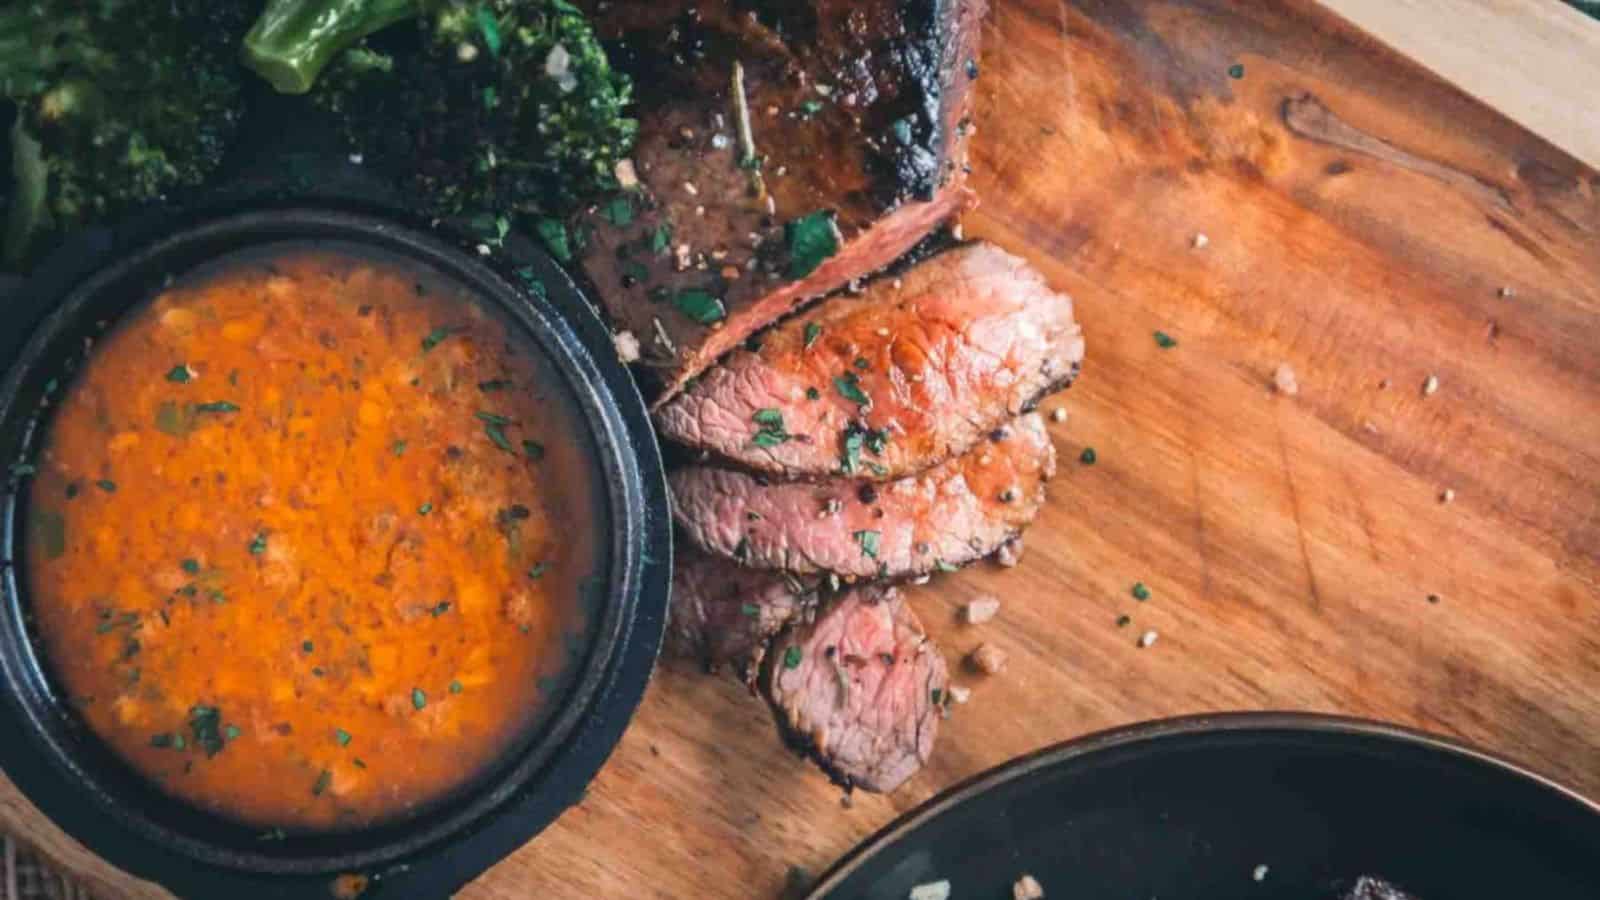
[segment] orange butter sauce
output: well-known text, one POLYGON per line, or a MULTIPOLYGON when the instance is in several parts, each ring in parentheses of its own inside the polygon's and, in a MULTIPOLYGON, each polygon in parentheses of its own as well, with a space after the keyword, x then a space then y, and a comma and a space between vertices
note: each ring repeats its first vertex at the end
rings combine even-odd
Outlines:
POLYGON ((472 781, 525 736, 548 699, 544 692, 568 663, 565 641, 584 627, 577 593, 600 559, 596 490, 575 416, 535 348, 459 286, 410 262, 349 247, 286 245, 217 261, 179 280, 127 316, 94 349, 53 415, 30 490, 26 576, 35 627, 54 676, 90 729, 140 772, 180 799, 236 820, 269 828, 348 829, 406 816, 472 781))

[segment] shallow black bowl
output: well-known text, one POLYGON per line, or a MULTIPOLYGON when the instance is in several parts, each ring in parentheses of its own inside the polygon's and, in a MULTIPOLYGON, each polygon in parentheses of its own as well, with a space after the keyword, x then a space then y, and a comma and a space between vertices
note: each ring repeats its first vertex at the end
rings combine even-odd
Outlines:
POLYGON ((953 898, 1010 898, 1013 883, 1024 873, 1034 875, 1048 896, 1083 900, 1322 900, 1335 897, 1361 875, 1377 875, 1424 900, 1590 900, 1600 896, 1600 807, 1521 767, 1449 740, 1378 723, 1313 715, 1261 713, 1186 718, 1148 723, 1078 739, 1001 766, 948 791, 899 819, 847 856, 821 880, 811 900, 905 900, 912 886, 949 879, 953 898))
POLYGON ((30 636, 26 601, 17 569, 26 511, 25 481, 11 476, 0 504, 0 722, 0 766, 21 791, 62 828, 116 865, 185 896, 249 898, 326 896, 341 873, 370 878, 367 896, 409 898, 444 897, 538 833, 575 801, 611 752, 642 696, 660 645, 667 599, 671 551, 663 473, 643 402, 612 347, 610 336, 573 283, 541 253, 524 246, 514 253, 515 278, 425 230, 361 210, 289 206, 205 214, 80 235, 0 307, 0 465, 28 461, 35 452, 52 393, 65 387, 86 343, 129 307, 150 296, 167 278, 228 252, 284 241, 354 244, 405 257, 465 286, 523 330, 563 378, 589 443, 611 530, 603 574, 582 599, 588 623, 546 717, 503 761, 472 785, 412 819, 347 833, 272 835, 198 811, 156 790, 94 739, 65 704, 30 636))

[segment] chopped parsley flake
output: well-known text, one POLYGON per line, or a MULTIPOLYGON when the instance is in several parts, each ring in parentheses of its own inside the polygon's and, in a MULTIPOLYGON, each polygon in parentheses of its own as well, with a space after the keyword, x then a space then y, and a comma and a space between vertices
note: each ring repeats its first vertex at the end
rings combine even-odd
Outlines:
POLYGON ((167 372, 166 379, 171 382, 178 383, 188 383, 192 378, 192 373, 186 364, 179 364, 167 372))
POLYGON ((107 493, 114 493, 117 489, 117 484, 113 481, 106 479, 102 479, 95 482, 96 486, 107 493))
POLYGON ((1080 455, 1079 459, 1082 464, 1087 465, 1094 465, 1097 460, 1097 454, 1093 447, 1086 447, 1080 455))
POLYGON ((196 705, 191 708, 189 722, 196 746, 204 751, 209 759, 223 750, 225 745, 222 732, 220 711, 216 706, 196 705))
POLYGON ((847 372, 842 375, 833 378, 833 383, 838 394, 846 399, 864 407, 870 405, 871 401, 867 394, 863 392, 859 385, 859 380, 854 372, 847 372))
POLYGON ((803 339, 803 347, 809 349, 819 339, 823 331, 822 326, 814 322, 809 322, 804 326, 803 339))
POLYGON ((348 732, 341 728, 336 728, 334 732, 335 741, 342 747, 347 746, 352 742, 352 735, 348 732))
POLYGON ((447 326, 441 326, 433 329, 421 340, 421 349, 425 352, 430 352, 457 330, 447 326))
POLYGON ((606 204, 603 215, 615 226, 622 227, 632 223, 634 216, 632 204, 626 195, 618 195, 606 204))
POLYGON ((405 453, 407 446, 407 442, 403 440, 396 440, 391 444, 391 449, 394 455, 401 456, 405 453))
POLYGON ((463 690, 462 684, 458 681, 452 680, 449 685, 449 692, 452 694, 460 694, 463 690))
POLYGON ((703 325, 709 325, 726 318, 726 309, 721 299, 702 289, 679 290, 673 297, 674 306, 690 318, 703 325))
POLYGON ((231 413, 240 411, 240 406, 228 401, 216 401, 196 404, 193 408, 196 413, 231 413))
POLYGON ((760 608, 753 604, 741 604, 741 614, 747 617, 753 618, 758 616, 760 612, 760 608))
POLYGON ((312 788, 312 795, 319 796, 323 794, 331 784, 332 778, 332 772, 324 768, 318 776, 312 788))
POLYGON ((1237 63, 1230 66, 1227 71, 1230 78, 1237 79, 1242 79, 1245 71, 1243 65, 1237 63))
POLYGON ((833 211, 821 210, 788 222, 785 226, 785 237, 789 252, 788 276, 792 279, 802 278, 812 273, 827 259, 835 255, 839 248, 839 234, 833 211))
POLYGON ((314 642, 307 640, 302 642, 301 649, 308 654, 314 651, 314 642))
POLYGON ((540 218, 535 224, 535 233, 553 256, 560 262, 564 264, 572 262, 573 258, 572 245, 566 226, 559 220, 551 218, 540 218))
POLYGON ((820 399, 821 393, 814 385, 806 388, 806 396, 808 400, 813 401, 820 399))
POLYGON ((430 513, 433 509, 433 504, 430 502, 425 502, 418 507, 418 514, 424 516, 430 513))
POLYGON ((753 444, 759 447, 770 448, 787 442, 791 436, 785 431, 782 412, 775 408, 757 409, 752 418, 759 427, 752 440, 753 444))
POLYGON ((668 225, 662 224, 656 226, 651 232, 649 238, 649 249, 654 253, 659 254, 667 252, 670 248, 672 231, 668 225))
POLYGON ((1147 586, 1142 582, 1136 582, 1131 589, 1131 594, 1135 600, 1146 601, 1151 597, 1151 593, 1147 586))
POLYGON ((864 530, 855 532, 853 536, 860 546, 863 555, 874 559, 878 557, 881 533, 874 530, 864 530))
POLYGON ((532 579, 539 579, 544 575, 548 568, 548 563, 541 561, 532 566, 528 571, 528 577, 532 579))
POLYGON ((492 392, 502 390, 512 386, 512 382, 504 379, 496 379, 478 383, 478 387, 481 392, 492 392))
POLYGON ((427 698, 425 692, 419 688, 414 688, 411 693, 412 704, 416 710, 423 710, 427 704, 427 698))
POLYGON ((536 461, 542 460, 545 455, 545 448, 541 443, 532 440, 524 439, 522 443, 524 454, 528 459, 536 461))
POLYGON ((254 555, 261 555, 267 550, 267 539, 265 533, 257 533, 253 538, 248 545, 249 552, 254 555))
POLYGON ((181 561, 180 566, 183 571, 190 574, 195 574, 199 572, 201 567, 198 561, 192 558, 187 558, 181 561))
POLYGON ((936 561, 936 567, 938 571, 945 572, 955 572, 960 570, 958 566, 940 559, 936 561))
POLYGON ((782 663, 784 668, 791 670, 797 668, 801 663, 803 656, 803 652, 799 646, 791 646, 786 649, 782 663))
POLYGON ((1169 349, 1177 345, 1177 340, 1163 331, 1158 330, 1153 333, 1154 342, 1162 349, 1169 349))

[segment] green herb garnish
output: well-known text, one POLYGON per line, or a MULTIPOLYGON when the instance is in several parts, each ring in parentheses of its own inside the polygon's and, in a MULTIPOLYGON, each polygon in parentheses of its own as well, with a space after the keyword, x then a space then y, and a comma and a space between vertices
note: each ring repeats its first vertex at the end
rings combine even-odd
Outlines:
POLYGON ((332 773, 326 769, 322 769, 311 789, 313 796, 319 796, 323 794, 331 784, 332 778, 332 773))
POLYGON ((1230 66, 1227 71, 1230 78, 1237 79, 1242 79, 1245 71, 1243 65, 1237 63, 1230 66))
POLYGON ((627 195, 621 193, 606 204, 603 211, 604 216, 612 225, 620 227, 626 226, 632 223, 634 216, 633 207, 627 195))
POLYGON ((635 283, 642 283, 649 280, 649 269, 644 265, 634 260, 630 260, 623 263, 621 267, 621 272, 625 277, 630 279, 635 283))
POLYGON ((422 338, 420 344, 423 352, 429 352, 453 334, 457 329, 447 326, 440 326, 435 328, 422 338))
POLYGON ((405 453, 407 446, 407 442, 403 440, 395 440, 390 447, 395 456, 401 456, 405 453))
POLYGON ((258 532, 252 539, 248 545, 249 552, 254 555, 261 555, 267 550, 267 538, 265 532, 258 532))
POLYGON ((785 224, 785 237, 789 252, 788 276, 792 279, 802 278, 810 274, 826 260, 836 254, 839 248, 839 235, 833 211, 816 211, 785 224))
POLYGON ((196 705, 191 708, 189 722, 195 745, 204 751, 209 759, 224 749, 225 744, 222 734, 220 711, 216 706, 196 705))
POLYGON ((532 579, 539 579, 544 575, 549 565, 545 561, 541 561, 534 564, 528 571, 528 577, 532 579))
POLYGON ((959 571, 959 566, 940 559, 935 562, 937 571, 944 572, 954 572, 959 571))
POLYGON ((1169 349, 1177 345, 1178 341, 1163 331, 1158 330, 1153 333, 1154 342, 1162 349, 1169 349))
POLYGON ((565 225, 559 220, 552 218, 541 218, 535 222, 535 232, 545 246, 558 261, 565 264, 573 261, 572 243, 565 225))
POLYGON ((881 538, 881 532, 873 530, 862 530, 854 533, 854 537, 860 546, 863 555, 874 559, 878 557, 879 546, 881 538))
POLYGON ((703 289, 688 289, 679 291, 673 297, 673 302, 676 308, 695 321, 704 325, 709 325, 726 318, 726 309, 722 301, 703 289))
POLYGON ((418 514, 424 516, 430 513, 433 509, 433 504, 430 502, 425 502, 418 507, 418 514))
POLYGON ((759 616, 760 610, 758 606, 751 604, 741 604, 741 615, 753 618, 759 616))
POLYGON ((307 640, 302 642, 301 649, 306 653, 314 652, 314 642, 307 640))
POLYGON ((790 670, 797 668, 801 663, 803 656, 803 652, 799 646, 791 646, 786 649, 782 663, 784 668, 790 670))
POLYGON ((775 408, 763 408, 756 411, 752 418, 759 427, 752 440, 753 444, 759 447, 768 448, 780 445, 790 440, 790 435, 785 431, 782 412, 775 408))
POLYGON ((860 456, 865 438, 865 432, 853 423, 844 431, 841 454, 841 469, 844 474, 853 474, 858 471, 860 463, 860 456))
POLYGON ((448 612, 452 604, 448 601, 442 601, 430 608, 429 612, 432 617, 438 617, 448 612))
POLYGON ((524 454, 528 458, 535 461, 542 460, 545 456, 546 451, 544 446, 538 442, 532 440, 524 439, 522 443, 524 454))
POLYGON ((870 406, 871 401, 867 394, 860 389, 858 376, 853 372, 847 372, 842 375, 833 378, 833 383, 839 395, 863 407, 870 406))
POLYGON ((416 710, 423 710, 427 704, 427 698, 425 692, 419 688, 414 688, 411 694, 412 704, 416 710))
POLYGON ((652 253, 661 254, 667 252, 671 244, 671 227, 665 224, 656 226, 650 233, 648 246, 652 253))
POLYGON ((809 322, 804 326, 803 337, 803 347, 809 349, 820 337, 823 331, 822 326, 814 322, 809 322))
POLYGON ((216 401, 196 404, 192 408, 197 413, 234 413, 240 410, 240 406, 228 401, 216 401))
POLYGON ((815 99, 809 99, 802 102, 799 106, 799 112, 802 118, 810 118, 814 116, 823 109, 823 104, 819 101, 815 99))
POLYGON ((192 378, 192 373, 186 364, 179 364, 167 372, 166 379, 171 382, 178 383, 188 383, 192 378))
POLYGON ((820 399, 820 391, 814 386, 807 387, 805 394, 808 400, 813 401, 820 399))
POLYGON ((96 480, 95 485, 102 490, 108 493, 114 493, 117 489, 117 483, 108 479, 96 480))
POLYGON ((1080 453, 1079 461, 1085 465, 1094 465, 1097 460, 1097 454, 1093 447, 1087 447, 1080 453))
POLYGON ((352 740, 352 735, 348 732, 341 728, 334 729, 334 738, 338 745, 342 747, 348 746, 352 740))
POLYGON ((476 22, 483 37, 485 46, 493 57, 498 57, 502 46, 502 38, 497 21, 491 9, 487 6, 479 6, 475 14, 476 22))
POLYGON ((932 688, 930 694, 931 702, 935 705, 939 705, 941 702, 943 694, 941 689, 937 688, 932 688))
POLYGON ((458 681, 452 680, 449 685, 449 692, 452 694, 460 694, 463 690, 462 684, 458 681))
POLYGON ((515 453, 513 446, 505 434, 502 426, 494 423, 487 423, 484 427, 484 431, 488 438, 500 449, 510 453, 515 453))
POLYGON ((225 740, 230 741, 238 739, 242 733, 241 729, 235 725, 230 724, 225 727, 224 732, 225 740))
POLYGON ((484 411, 478 411, 475 415, 476 418, 487 423, 500 426, 510 424, 511 420, 504 416, 495 413, 484 411))
POLYGON ((187 558, 181 561, 180 566, 183 571, 190 574, 195 574, 199 572, 201 567, 198 561, 192 558, 187 558))
POLYGON ((1151 593, 1147 586, 1142 582, 1136 582, 1131 589, 1131 594, 1137 601, 1146 601, 1151 597, 1151 593))
POLYGON ((512 386, 512 382, 504 379, 496 379, 478 383, 478 389, 482 392, 493 392, 502 390, 512 386))

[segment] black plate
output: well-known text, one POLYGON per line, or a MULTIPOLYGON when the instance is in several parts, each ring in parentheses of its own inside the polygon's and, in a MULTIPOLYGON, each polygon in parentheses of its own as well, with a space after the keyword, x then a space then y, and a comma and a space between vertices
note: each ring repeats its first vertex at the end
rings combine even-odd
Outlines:
POLYGON ((1600 806, 1518 766, 1446 739, 1376 723, 1319 716, 1269 713, 1199 717, 1155 722, 1088 736, 1012 762, 955 787, 898 820, 850 854, 820 881, 812 900, 905 900, 913 886, 948 878, 952 900, 1002 900, 1023 873, 1034 875, 1049 898, 1077 900, 1331 900, 1361 875, 1379 875, 1423 900, 1592 900, 1600 896, 1600 806))
POLYGON ((584 598, 589 624, 569 647, 573 661, 543 723, 484 778, 415 818, 349 833, 272 835, 198 811, 154 789, 89 734, 58 693, 29 633, 27 605, 16 569, 27 498, 17 478, 6 479, 0 503, 0 766, 21 791, 64 830, 113 863, 191 898, 327 897, 334 877, 349 872, 372 879, 368 896, 407 899, 445 896, 527 841, 577 800, 613 748, 641 698, 657 654, 664 626, 671 556, 664 476, 644 404, 592 308, 565 273, 526 243, 496 252, 490 262, 393 211, 364 210, 255 197, 247 210, 218 211, 237 204, 231 197, 203 210, 173 212, 78 235, 0 308, 0 479, 8 463, 30 461, 54 393, 65 388, 86 341, 172 276, 231 251, 284 241, 354 243, 405 258, 467 288, 525 332, 563 380, 591 453, 610 533, 603 569, 584 598))

